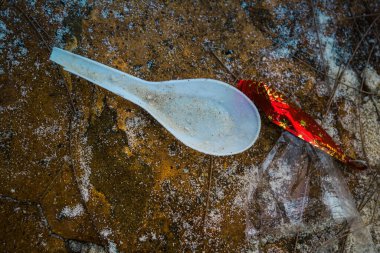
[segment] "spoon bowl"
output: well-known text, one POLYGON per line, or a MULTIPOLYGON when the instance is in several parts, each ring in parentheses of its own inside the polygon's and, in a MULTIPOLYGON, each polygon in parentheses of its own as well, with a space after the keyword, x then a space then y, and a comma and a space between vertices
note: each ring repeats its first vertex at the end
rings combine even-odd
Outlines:
POLYGON ((89 59, 58 48, 54 48, 49 59, 64 67, 64 69, 112 92, 140 106, 148 112, 171 133, 184 144, 203 153, 220 156, 236 154, 242 152, 252 146, 256 140, 260 131, 260 117, 256 107, 244 94, 235 88, 223 82, 211 79, 198 79, 176 80, 160 82, 151 82, 143 80, 89 59))

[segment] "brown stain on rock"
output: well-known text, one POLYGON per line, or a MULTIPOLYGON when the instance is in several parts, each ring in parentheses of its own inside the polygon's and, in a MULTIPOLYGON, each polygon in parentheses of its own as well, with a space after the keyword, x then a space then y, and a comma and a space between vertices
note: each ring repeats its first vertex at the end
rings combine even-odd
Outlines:
MULTIPOLYGON (((100 203, 102 202, 111 209, 105 214, 111 219, 117 221, 118 224, 117 229, 122 236, 121 240, 131 245, 136 231, 139 227, 144 217, 144 210, 148 200, 153 183, 153 173, 151 168, 143 163, 137 158, 130 158, 122 151, 127 144, 126 134, 115 127, 116 117, 116 111, 106 106, 101 115, 89 127, 88 133, 89 143, 92 147, 93 156, 91 166, 92 171, 90 180, 92 184, 102 197, 100 203)), ((104 211, 98 210, 98 213, 104 213, 104 211)))
POLYGON ((0 224, 2 231, 0 234, 0 239, 1 247, 3 252, 23 252, 27 251, 32 252, 66 252, 64 242, 58 238, 51 237, 47 228, 43 224, 43 220, 36 206, 27 204, 17 203, 9 201, 0 200, 0 217, 6 217, 6 219, 0 219, 0 224))
MULTIPOLYGON (((72 157, 68 157, 68 128, 70 116, 68 101, 58 73, 49 66, 48 51, 40 46, 39 39, 27 22, 16 24, 11 16, 4 22, 17 36, 27 32, 26 46, 29 52, 19 66, 11 66, 4 75, 0 75, 0 106, 13 108, 2 112, 0 119, 0 193, 15 198, 40 201, 52 230, 63 237, 107 245, 109 238, 122 250, 174 252, 179 251, 198 251, 204 248, 210 251, 216 248, 222 252, 234 252, 246 249, 245 224, 245 211, 233 205, 233 199, 243 186, 220 176, 236 161, 240 168, 230 176, 231 180, 244 175, 246 167, 259 164, 265 157, 282 132, 263 117, 260 137, 254 147, 237 156, 215 158, 208 211, 206 205, 210 157, 190 149, 179 142, 142 109, 82 79, 62 71, 79 112, 72 131, 72 157), (78 162, 78 149, 88 147, 92 150, 89 202, 84 203, 74 179, 83 175, 78 162), (73 219, 56 219, 63 207, 83 203, 88 211, 73 219), (202 218, 206 211, 208 215, 212 209, 221 209, 221 218, 214 227, 204 230, 202 218), (146 122, 138 127, 133 144, 128 134, 131 128, 127 121, 137 117, 146 122), (107 227, 114 233, 105 239, 101 233, 107 227), (72 158, 77 175, 73 175, 68 158, 72 158), (226 196, 218 200, 217 193, 222 188, 226 196), (23 86, 28 88, 27 97, 22 96, 23 86), (37 70, 36 61, 42 65, 37 70), (87 137, 87 143, 80 142, 87 137)), ((270 81, 287 94, 303 97, 313 90, 311 82, 299 83, 303 75, 314 76, 310 69, 286 59, 265 61, 256 57, 259 50, 271 48, 273 42, 266 34, 272 24, 274 2, 259 1, 259 6, 250 12, 257 15, 251 20, 238 2, 164 2, 152 7, 150 1, 116 1, 104 3, 98 1, 91 10, 87 10, 82 17, 76 18, 73 12, 64 21, 71 32, 64 37, 66 48, 141 78, 153 81, 187 78, 213 78, 231 83, 235 80, 201 46, 207 44, 236 73, 242 74, 241 78, 255 78, 270 81), (267 76, 266 70, 281 74, 292 72, 292 77, 283 82, 267 76), (102 16, 107 10, 111 11, 106 19, 102 16), (124 18, 117 18, 117 12, 124 18)), ((6 230, 0 236, 9 251, 65 251, 64 241, 50 236, 43 227, 36 208, 1 200, 1 226, 6 230)), ((51 24, 47 7, 52 6, 39 0, 34 11, 21 4, 43 27, 53 39, 60 24, 51 24)), ((293 250, 294 240, 290 238, 261 245, 266 252, 293 250)), ((309 111, 323 112, 326 100, 313 96, 313 102, 303 101, 309 111)), ((258 222, 260 209, 257 205, 252 211, 252 222, 258 222)), ((64 4, 51 9, 53 15, 63 13, 64 4)), ((311 185, 311 196, 319 197, 318 187, 311 185)), ((343 137, 344 146, 349 145, 349 137, 343 137)), ((1 63, 6 61, 5 53, 0 56, 1 63)))
POLYGON ((52 183, 51 190, 46 195, 42 201, 42 205, 45 211, 45 214, 53 231, 65 238, 75 238, 81 241, 87 241, 98 242, 98 236, 91 224, 91 218, 88 214, 86 208, 83 204, 82 198, 78 191, 77 185, 71 169, 65 166, 57 179, 52 183), (67 217, 61 215, 65 207, 71 208, 79 204, 84 209, 81 213, 74 217, 67 217))

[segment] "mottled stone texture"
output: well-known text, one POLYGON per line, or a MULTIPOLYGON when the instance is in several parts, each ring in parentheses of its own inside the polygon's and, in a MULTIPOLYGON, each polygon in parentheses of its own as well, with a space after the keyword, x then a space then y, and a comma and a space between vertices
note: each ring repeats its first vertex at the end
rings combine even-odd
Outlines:
MULTIPOLYGON (((369 1, 352 5, 339 0, 336 4, 310 4, 315 1, 290 1, 286 6, 278 1, 177 1, 30 1, 0 1, 0 252, 160 252, 242 252, 260 250, 266 252, 308 252, 327 241, 324 224, 318 228, 318 234, 290 235, 285 230, 256 241, 247 236, 247 222, 258 222, 255 206, 247 207, 249 188, 257 168, 277 141, 282 131, 263 117, 260 137, 255 145, 244 153, 229 157, 211 157, 192 150, 178 141, 141 108, 84 80, 69 74, 48 60, 50 52, 48 46, 55 46, 67 49, 144 79, 154 81, 190 78, 213 78, 233 84, 236 78, 252 78, 269 82, 319 120, 325 111, 334 84, 324 72, 332 73, 328 55, 319 46, 318 40, 329 42, 326 38, 336 33, 337 64, 343 64, 374 17, 357 20, 358 31, 343 17, 378 11, 379 6, 369 1), (331 18, 324 27, 322 13, 331 18), (313 9, 316 14, 317 25, 313 21, 313 9)), ((360 75, 372 44, 380 33, 378 24, 361 47, 349 69, 358 76, 345 79, 354 89, 342 84, 323 123, 329 132, 350 155, 362 158, 367 155, 372 167, 367 172, 357 173, 343 167, 343 173, 377 245, 379 238, 377 173, 379 169, 379 96, 359 95, 360 75), (366 151, 362 150, 362 138, 366 151)), ((337 235, 332 241, 337 249, 352 251, 346 237, 337 235)), ((378 45, 369 63, 380 74, 378 45)), ((261 204, 275 200, 259 195, 257 203, 257 213, 261 204)), ((306 218, 318 225, 319 212, 306 218)))

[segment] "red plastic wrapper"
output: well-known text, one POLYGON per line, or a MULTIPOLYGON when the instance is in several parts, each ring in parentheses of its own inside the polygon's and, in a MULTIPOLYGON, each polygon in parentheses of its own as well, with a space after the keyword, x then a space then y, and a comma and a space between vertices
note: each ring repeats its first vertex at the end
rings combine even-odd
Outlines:
POLYGON ((321 126, 309 115, 297 107, 288 102, 284 97, 284 95, 276 91, 263 82, 257 82, 250 80, 239 80, 236 87, 240 90, 253 101, 258 108, 265 114, 270 121, 296 136, 343 162, 359 169, 365 169, 366 167, 363 162, 354 159, 346 155, 321 126))

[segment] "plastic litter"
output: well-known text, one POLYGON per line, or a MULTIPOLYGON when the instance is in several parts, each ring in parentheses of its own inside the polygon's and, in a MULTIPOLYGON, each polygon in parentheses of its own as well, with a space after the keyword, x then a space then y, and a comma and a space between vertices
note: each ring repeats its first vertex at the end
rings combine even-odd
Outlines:
POLYGON ((289 251, 314 252, 335 252, 341 239, 347 235, 356 249, 350 249, 354 252, 375 252, 375 248, 369 231, 363 222, 357 209, 353 198, 339 170, 339 164, 332 157, 285 131, 279 139, 258 170, 258 176, 251 180, 246 211, 246 236, 249 242, 257 244, 275 242, 284 238, 295 238, 294 248, 289 251))

